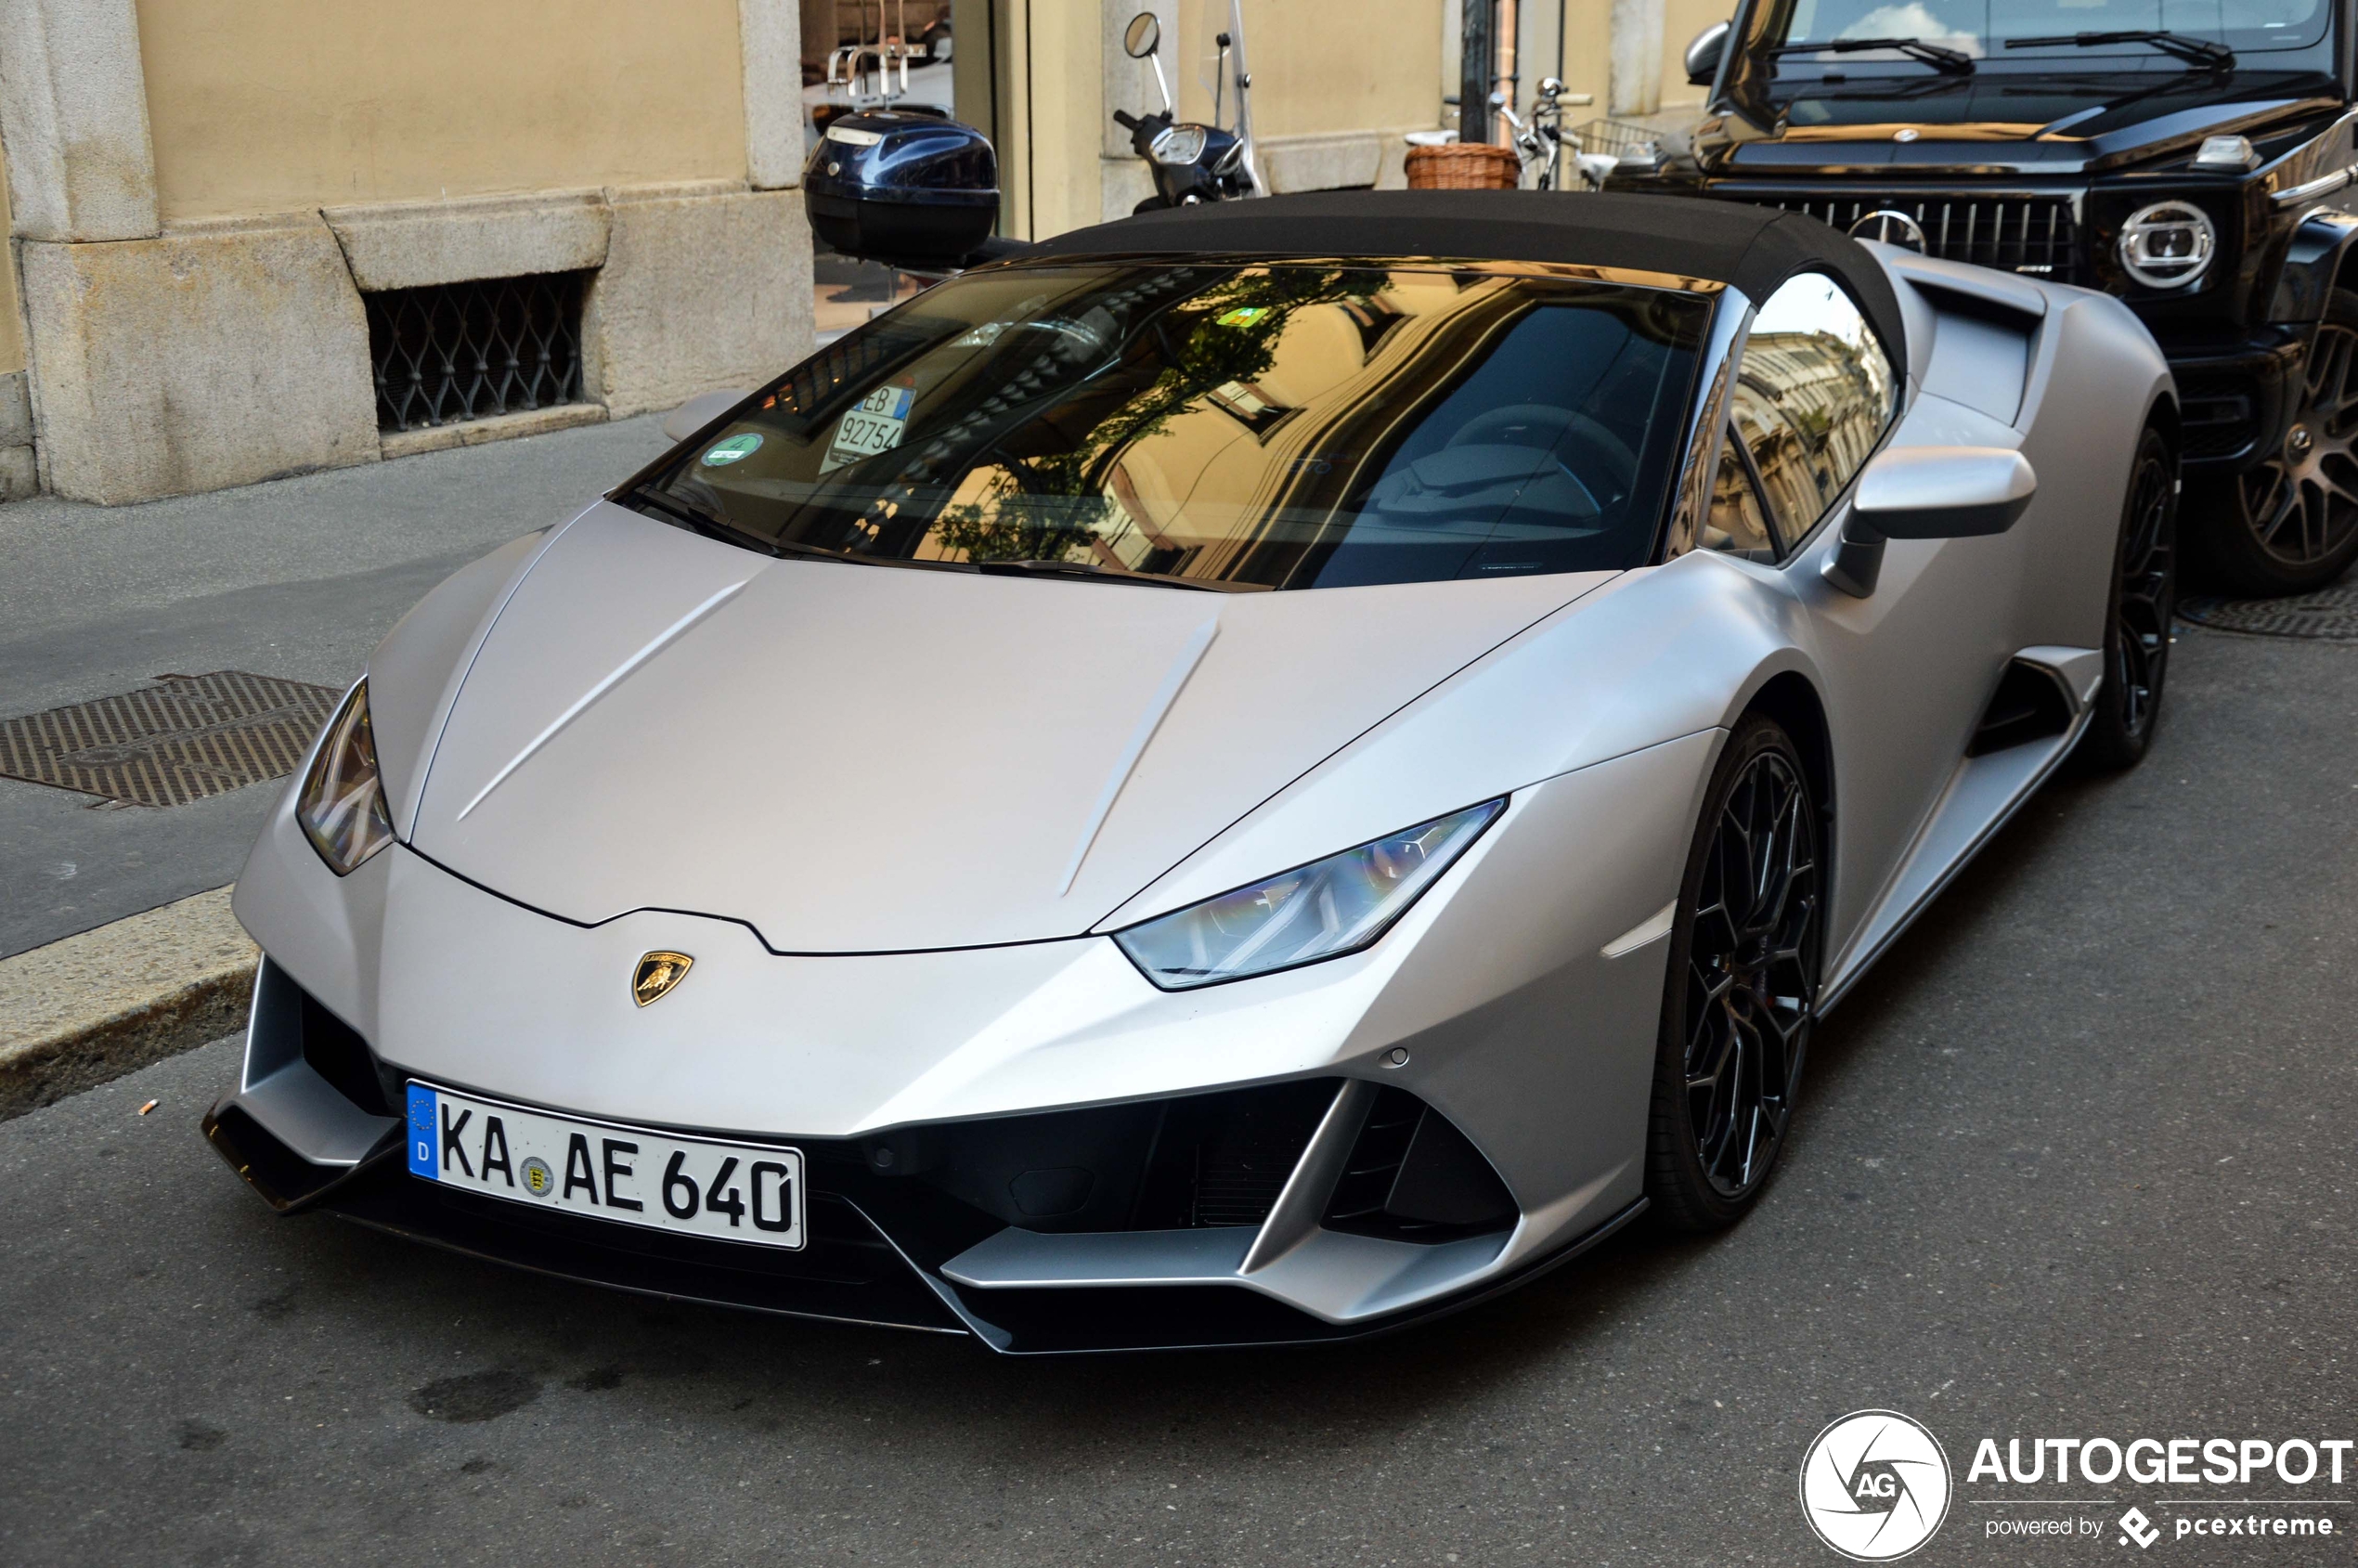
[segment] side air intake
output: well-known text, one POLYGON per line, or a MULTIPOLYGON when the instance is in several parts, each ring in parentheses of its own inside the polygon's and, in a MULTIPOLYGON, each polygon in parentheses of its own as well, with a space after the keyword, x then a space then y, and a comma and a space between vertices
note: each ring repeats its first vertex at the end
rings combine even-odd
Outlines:
POLYGON ((2066 732, 2070 725, 2073 710, 2055 675, 2040 667, 2017 660, 2009 663, 1966 751, 1968 758, 1976 758, 2066 732))
POLYGON ((1452 1122, 1404 1089, 1382 1088, 1354 1145, 1323 1220, 1326 1228, 1399 1240, 1434 1242, 1505 1228, 1519 1212, 1509 1190, 1488 1161, 1452 1122))

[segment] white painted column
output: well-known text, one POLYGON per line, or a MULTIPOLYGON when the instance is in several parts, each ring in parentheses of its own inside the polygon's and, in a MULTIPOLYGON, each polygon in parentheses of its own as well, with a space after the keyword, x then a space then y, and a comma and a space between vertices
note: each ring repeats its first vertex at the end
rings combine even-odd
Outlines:
POLYGON ((1610 62, 1610 112, 1615 115, 1641 116, 1655 113, 1661 108, 1665 0, 1612 0, 1610 62))
POLYGON ((805 158, 798 0, 739 0, 748 181, 758 190, 797 187, 805 158))
POLYGON ((0 4, 0 139, 6 147, 14 234, 35 240, 97 241, 149 238, 159 232, 155 169, 134 0, 6 0, 0 4))

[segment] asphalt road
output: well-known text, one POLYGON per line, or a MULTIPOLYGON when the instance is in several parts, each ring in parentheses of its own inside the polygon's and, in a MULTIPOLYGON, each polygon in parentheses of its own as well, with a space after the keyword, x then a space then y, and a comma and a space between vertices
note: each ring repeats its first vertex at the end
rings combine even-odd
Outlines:
MULTIPOLYGON (((656 418, 647 417, 131 507, 107 508, 43 497, 0 508, 0 719, 135 690, 157 674, 240 669, 342 688, 357 676, 381 636, 442 577, 504 541, 568 516, 664 449, 656 418)), ((281 784, 260 784, 168 810, 119 807, 30 783, 0 778, 0 957, 233 880, 281 784)))
POLYGON ((2160 748, 2131 776, 2053 787, 2028 810, 1824 1029, 1796 1141, 1762 1209, 1734 1234, 1703 1242, 1635 1235, 1496 1302, 1388 1340, 1322 1351, 1002 1362, 970 1341, 687 1310, 525 1276, 382 1238, 326 1218, 274 1220, 198 1140, 194 1121, 235 1071, 226 1042, 0 1127, 0 1559, 11 1562, 1380 1564, 1834 1562, 1806 1531, 1795 1491, 1804 1448, 1830 1419, 1869 1406, 1911 1413, 1938 1434, 1959 1476, 1949 1521, 1912 1562, 2054 1562, 2141 1553, 2115 1540, 1990 1538, 1991 1520, 2069 1516, 2072 1507, 1986 1504, 1993 1495, 2101 1499, 2076 1512, 2109 1521, 2133 1502, 2163 1527, 2157 1560, 2349 1562, 2358 1487, 2000 1486, 1963 1474, 1979 1437, 2358 1437, 2352 1396, 2358 1094, 2351 1002, 2358 943, 2358 647, 2184 634, 2160 748), (2174 1539, 2187 1497, 2334 1498, 2339 1538, 2174 1539))

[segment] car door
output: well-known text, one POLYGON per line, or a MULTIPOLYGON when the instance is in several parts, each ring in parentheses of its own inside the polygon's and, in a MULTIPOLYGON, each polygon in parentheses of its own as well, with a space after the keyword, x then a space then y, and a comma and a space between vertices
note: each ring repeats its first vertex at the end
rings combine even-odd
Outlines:
MULTIPOLYGON (((1830 955, 1839 955, 1903 863, 1909 848, 1945 792, 2007 655, 2008 603, 2015 579, 2002 539, 1891 541, 1874 591, 1861 599, 1827 583, 1819 570, 1836 539, 1852 481, 1899 415, 1898 361, 1849 296, 1831 277, 1807 272, 1786 281, 1763 304, 1751 325, 1727 401, 1728 427, 1701 544, 1769 564, 1797 605, 1800 635, 1816 658, 1833 745, 1835 873, 1828 929, 1830 955)), ((1987 427, 1949 438, 2011 436, 2010 430, 1985 420, 1987 427)))

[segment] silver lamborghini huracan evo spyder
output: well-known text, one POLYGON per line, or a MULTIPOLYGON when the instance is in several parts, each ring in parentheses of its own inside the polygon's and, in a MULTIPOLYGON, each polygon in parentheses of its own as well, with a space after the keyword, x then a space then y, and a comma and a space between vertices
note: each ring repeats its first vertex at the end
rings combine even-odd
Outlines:
POLYGON ((240 1078, 204 1131, 261 1197, 520 1267, 680 1300, 955 1332, 1017 1353, 1331 1340, 1390 1328, 1533 1276, 1647 1212, 1681 1228, 1724 1227, 1757 1201, 1790 1128, 1815 1022, 2057 766, 2133 764, 2157 723, 2173 588, 2175 393, 2146 331, 2111 297, 1858 243, 1801 214, 1640 197, 1350 191, 1153 214, 1069 235, 941 283, 797 365, 564 525, 520 538, 447 579, 386 637, 274 814, 237 888, 235 911, 265 950, 240 1078))

